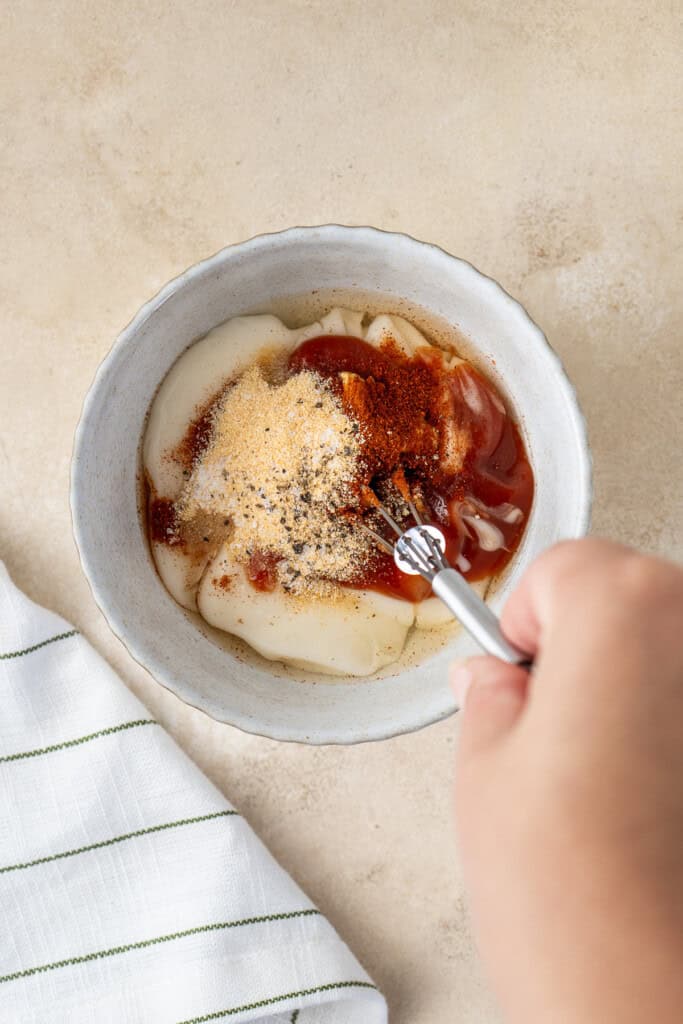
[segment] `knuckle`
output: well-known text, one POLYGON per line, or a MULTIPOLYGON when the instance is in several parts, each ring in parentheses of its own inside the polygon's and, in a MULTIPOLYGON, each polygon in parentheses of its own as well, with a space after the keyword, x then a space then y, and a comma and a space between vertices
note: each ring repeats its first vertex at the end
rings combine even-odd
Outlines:
POLYGON ((683 608, 683 572, 673 566, 654 558, 634 553, 622 560, 614 583, 615 591, 621 601, 626 601, 639 607, 664 605, 668 607, 683 608))
POLYGON ((591 585, 595 584, 600 585, 601 573, 594 571, 600 552, 592 541, 563 541, 549 549, 538 561, 535 566, 538 582, 546 592, 551 592, 555 606, 573 600, 577 590, 585 588, 590 578, 595 576, 595 581, 591 580, 591 585))
POLYGON ((606 598, 615 593, 615 585, 623 573, 628 577, 633 573, 637 575, 639 570, 633 568, 633 564, 646 561, 645 557, 624 546, 598 538, 586 538, 581 540, 563 541, 551 548, 539 560, 538 571, 545 576, 557 596, 565 600, 573 600, 579 595, 585 595, 589 589, 593 596, 606 598))

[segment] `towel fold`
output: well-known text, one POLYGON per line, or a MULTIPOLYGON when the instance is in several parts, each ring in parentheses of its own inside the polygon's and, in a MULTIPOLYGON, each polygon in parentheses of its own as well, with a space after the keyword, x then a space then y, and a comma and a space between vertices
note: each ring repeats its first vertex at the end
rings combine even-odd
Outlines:
POLYGON ((385 1024, 388 1016, 383 998, 327 921, 273 859, 251 829, 81 636, 62 619, 34 604, 14 586, 0 562, 0 1020, 12 1024, 136 1022, 151 1024, 202 1024, 209 1021, 320 1024, 385 1024))

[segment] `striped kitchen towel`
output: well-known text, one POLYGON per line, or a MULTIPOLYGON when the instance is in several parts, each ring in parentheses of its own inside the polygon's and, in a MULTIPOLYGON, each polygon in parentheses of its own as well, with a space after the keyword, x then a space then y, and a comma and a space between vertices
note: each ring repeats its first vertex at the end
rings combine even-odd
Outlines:
POLYGON ((176 745, 83 638, 62 619, 30 602, 13 584, 0 561, 0 1020, 2 1024, 103 1023, 182 1024, 253 1021, 289 1024, 386 1024, 385 1001, 330 925, 268 853, 248 825, 176 745))

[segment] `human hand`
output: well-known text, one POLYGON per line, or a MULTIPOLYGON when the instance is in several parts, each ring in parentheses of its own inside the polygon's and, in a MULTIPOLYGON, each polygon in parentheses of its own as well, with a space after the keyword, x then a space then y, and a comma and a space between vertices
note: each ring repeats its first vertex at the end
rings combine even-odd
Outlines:
POLYGON ((563 543, 547 552, 532 566, 503 611, 502 626, 510 641, 536 655, 533 675, 492 658, 475 658, 451 673, 457 695, 466 690, 456 768, 456 813, 462 858, 479 947, 509 1024, 643 1024, 679 1024, 683 1017, 683 570, 602 540, 563 543))

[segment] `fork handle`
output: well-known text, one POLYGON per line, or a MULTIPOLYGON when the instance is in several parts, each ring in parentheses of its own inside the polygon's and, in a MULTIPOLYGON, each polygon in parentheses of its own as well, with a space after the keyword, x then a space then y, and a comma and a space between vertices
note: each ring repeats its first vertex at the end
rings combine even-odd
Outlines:
POLYGON ((523 652, 507 641, 503 634, 496 616, 461 574, 454 569, 449 568, 437 573, 432 582, 433 593, 438 596, 462 625, 482 648, 487 653, 507 662, 529 668, 533 665, 531 656, 523 652))

